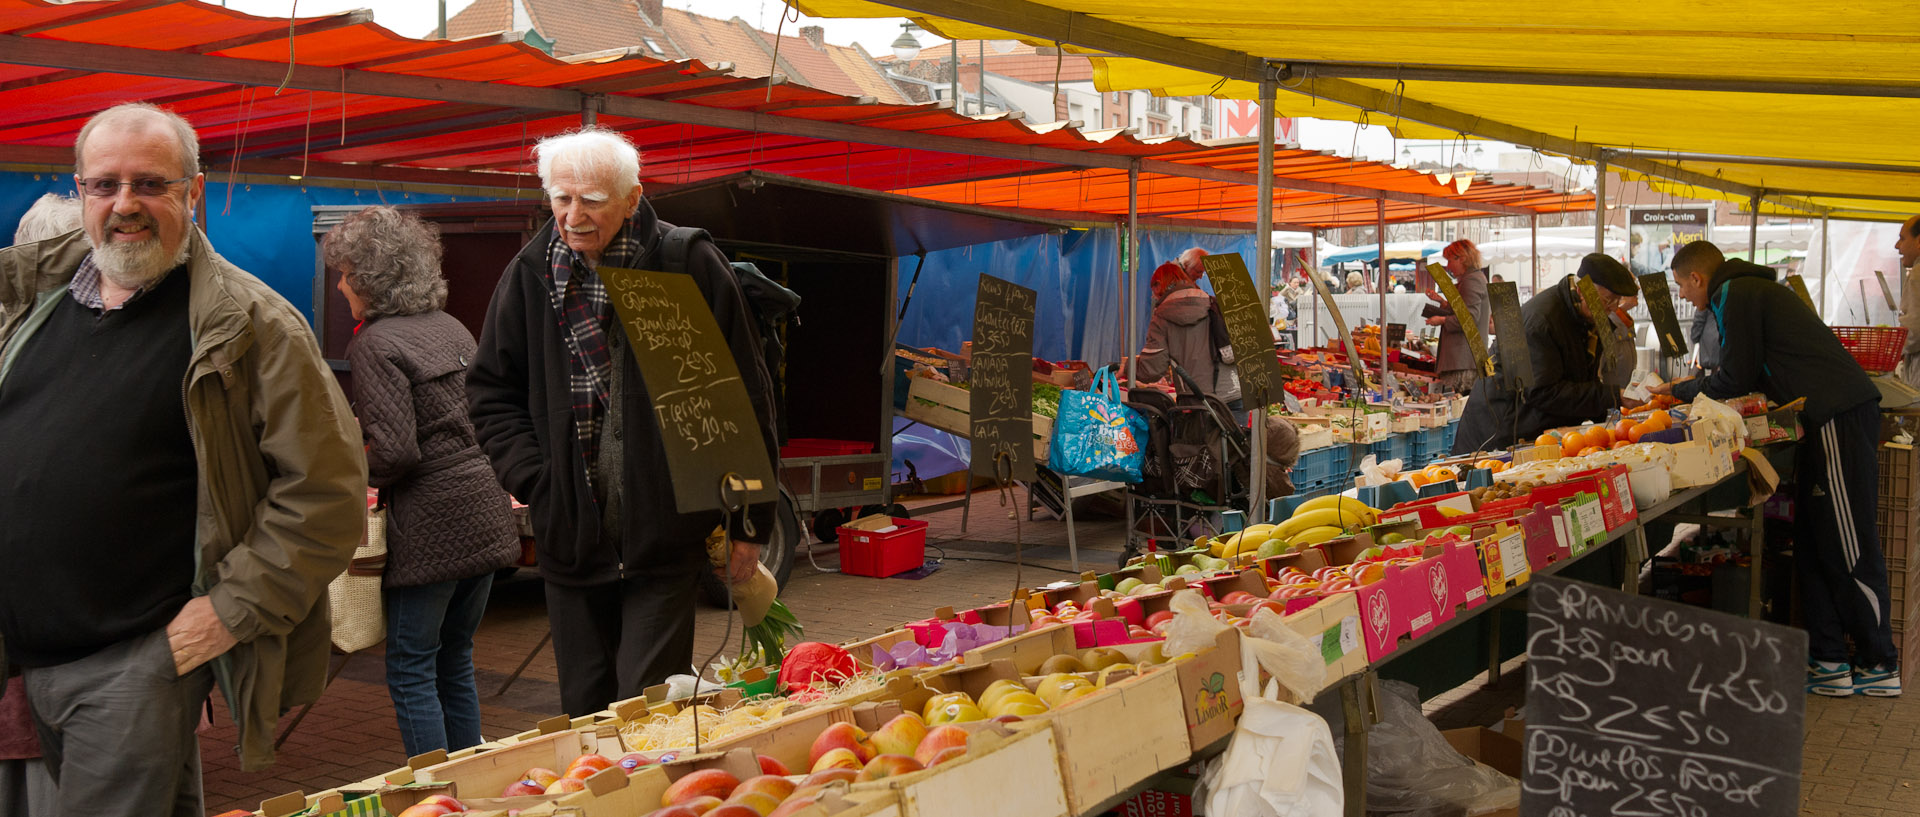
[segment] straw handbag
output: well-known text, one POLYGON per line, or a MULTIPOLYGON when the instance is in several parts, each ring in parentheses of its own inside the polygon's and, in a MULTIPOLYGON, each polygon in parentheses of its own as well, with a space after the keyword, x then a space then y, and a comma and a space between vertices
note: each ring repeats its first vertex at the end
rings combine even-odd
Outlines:
POLYGON ((329 586, 329 604, 332 623, 332 644, 339 652, 352 653, 380 643, 384 638, 384 612, 382 600, 382 576, 387 558, 386 535, 387 508, 382 497, 368 511, 365 538, 357 549, 347 570, 332 580, 329 586))

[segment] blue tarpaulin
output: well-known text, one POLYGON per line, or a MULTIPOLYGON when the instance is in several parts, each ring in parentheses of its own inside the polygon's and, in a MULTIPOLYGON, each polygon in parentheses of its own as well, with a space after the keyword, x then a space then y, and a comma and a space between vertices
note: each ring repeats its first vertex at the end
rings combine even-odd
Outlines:
MULTIPOLYGON (((1037 290, 1033 355, 1048 360, 1083 360, 1097 368, 1129 354, 1120 327, 1119 233, 1109 228, 1032 236, 929 253, 899 329, 898 341, 904 345, 957 351, 971 336, 977 282, 980 274, 989 274, 1037 290)), ((1142 262, 1137 282, 1141 340, 1153 305, 1149 284, 1152 269, 1174 259, 1185 249, 1197 246, 1211 253, 1240 253, 1252 269, 1257 250, 1254 235, 1217 235, 1144 230, 1140 232, 1142 262)), ((942 475, 932 464, 949 461, 957 471, 966 466, 968 442, 934 430, 915 427, 911 443, 896 435, 893 469, 904 474, 903 458, 924 446, 950 456, 914 458, 922 479, 942 475)), ((900 258, 898 291, 905 297, 919 259, 900 258)))
MULTIPOLYGON (((213 246, 226 259, 260 278, 286 298, 311 321, 316 244, 312 231, 312 205, 414 204, 489 200, 477 197, 287 185, 243 184, 233 189, 230 209, 227 183, 207 183, 205 226, 213 246)), ((19 219, 34 201, 48 192, 71 196, 75 191, 70 174, 6 172, 0 174, 0 244, 10 244, 19 219)))

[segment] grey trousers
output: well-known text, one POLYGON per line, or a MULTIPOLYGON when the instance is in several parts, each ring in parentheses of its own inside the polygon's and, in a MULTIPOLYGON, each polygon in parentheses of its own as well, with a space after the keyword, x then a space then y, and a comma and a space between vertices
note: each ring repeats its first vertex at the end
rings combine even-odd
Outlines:
POLYGON ((36 802, 35 812, 56 817, 201 817, 204 813, 197 729, 200 708, 212 689, 212 671, 205 665, 182 677, 176 674, 166 633, 163 629, 107 647, 79 660, 56 666, 23 670, 29 700, 47 768, 58 787, 57 806, 46 810, 36 802))

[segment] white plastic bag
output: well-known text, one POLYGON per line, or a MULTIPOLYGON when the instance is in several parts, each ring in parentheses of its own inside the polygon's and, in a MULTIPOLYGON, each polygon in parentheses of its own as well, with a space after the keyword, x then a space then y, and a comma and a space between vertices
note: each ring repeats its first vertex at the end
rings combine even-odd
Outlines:
POLYGON ((1231 626, 1213 617, 1208 605, 1197 590, 1184 590, 1175 594, 1169 601, 1169 609, 1175 614, 1165 633, 1164 654, 1170 658, 1187 653, 1196 653, 1213 646, 1219 634, 1231 626))
MULTIPOLYGON (((1258 663, 1258 668, 1264 669, 1295 702, 1311 701, 1325 685, 1326 665, 1323 655, 1309 640, 1284 624, 1282 615, 1263 607, 1255 612, 1242 639, 1243 650, 1250 650, 1258 663)), ((1243 672, 1258 672, 1252 664, 1243 664, 1243 672)))
POLYGON ((1374 455, 1367 455, 1362 460, 1358 468, 1359 473, 1355 480, 1356 487, 1366 487, 1384 485, 1398 480, 1404 467, 1404 461, 1397 459, 1387 460, 1383 462, 1376 462, 1374 455))
POLYGON ((1700 394, 1690 406, 1688 415, 1692 425, 1692 432, 1695 439, 1709 439, 1716 445, 1735 447, 1744 447, 1748 437, 1744 418, 1731 407, 1700 394))
POLYGON ((1252 638, 1241 638, 1243 667, 1238 677, 1246 707, 1224 755, 1205 762, 1194 798, 1205 804, 1204 814, 1238 817, 1340 817, 1344 811, 1344 794, 1340 763, 1327 723, 1313 712, 1276 700, 1279 684, 1270 681, 1263 695, 1257 686, 1259 654, 1252 638))

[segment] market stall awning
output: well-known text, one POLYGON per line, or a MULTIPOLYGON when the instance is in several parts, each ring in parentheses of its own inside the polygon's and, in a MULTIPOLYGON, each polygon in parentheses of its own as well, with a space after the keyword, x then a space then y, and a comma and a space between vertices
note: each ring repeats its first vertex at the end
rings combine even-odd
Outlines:
MULTIPOLYGON (((1092 172, 1121 177, 1137 166, 1145 177, 1220 188, 1219 203, 1202 215, 1168 211, 1181 224, 1252 225, 1257 146, 1137 137, 1126 131, 1083 132, 1060 123, 1032 125, 1006 115, 964 116, 938 105, 885 105, 788 83, 781 77, 740 77, 727 65, 661 61, 625 50, 558 60, 507 34, 454 40, 410 40, 375 24, 365 12, 293 19, 256 17, 195 0, 132 0, 56 3, 45 0, 0 0, 0 142, 6 162, 44 166, 70 165, 72 140, 87 117, 110 104, 135 98, 167 105, 192 120, 201 134, 204 165, 211 171, 281 179, 338 178, 400 183, 531 189, 528 147, 539 138, 579 126, 584 117, 626 132, 646 153, 644 180, 657 186, 690 184, 751 170, 874 190, 901 191, 954 203, 996 204, 932 193, 944 186, 998 183, 1055 174, 1092 172)), ((1424 220, 1494 214, 1522 215, 1591 206, 1591 199, 1524 187, 1484 185, 1315 154, 1281 185, 1337 212, 1324 221, 1281 219, 1308 227, 1370 222, 1378 199, 1389 200, 1390 220, 1424 220), (1346 210, 1369 214, 1350 223, 1346 210)), ((1118 210, 1065 206, 1035 208, 1110 219, 1124 204, 1118 210)))
POLYGON ((1271 3, 1239 0, 1173 6, 1144 0, 886 0, 787 0, 805 13, 830 17, 909 16, 943 36, 1056 43, 1093 57, 1098 87, 1253 99, 1262 76, 1280 81, 1278 114, 1369 122, 1420 139, 1485 136, 1593 161, 1607 148, 1853 162, 1892 166, 1865 178, 1832 169, 1790 174, 1734 161, 1680 163, 1645 156, 1617 157, 1610 164, 1675 180, 1740 202, 1762 193, 1762 210, 1804 216, 1832 208, 1854 217, 1883 218, 1920 210, 1920 162, 1908 136, 1920 129, 1920 15, 1894 2, 1827 4, 1763 0, 1735 3, 1654 4, 1619 0, 1580 4, 1420 3, 1368 0, 1287 5, 1281 14, 1271 3))

